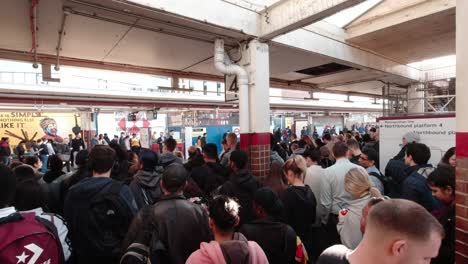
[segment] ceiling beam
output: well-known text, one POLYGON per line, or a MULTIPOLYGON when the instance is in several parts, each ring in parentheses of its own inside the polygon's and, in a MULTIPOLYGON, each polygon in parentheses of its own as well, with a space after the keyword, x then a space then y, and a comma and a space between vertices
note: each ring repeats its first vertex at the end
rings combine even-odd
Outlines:
POLYGON ((411 4, 400 6, 395 6, 388 9, 392 11, 379 12, 379 8, 384 8, 392 3, 391 1, 384 2, 370 12, 377 12, 376 15, 366 18, 362 20, 358 20, 346 27, 346 31, 348 35, 347 40, 351 41, 355 38, 363 36, 368 34, 374 32, 413 20, 455 8, 456 4, 456 0, 433 0, 429 1, 418 1, 411 4))
MULTIPOLYGON (((132 8, 136 8, 145 11, 157 12, 163 15, 171 16, 180 20, 185 20, 186 23, 191 24, 195 22, 198 23, 236 31, 250 35, 258 35, 257 21, 259 16, 257 12, 236 6, 231 3, 222 1, 210 1, 176 0, 160 0, 156 1, 150 0, 123 0, 117 1, 105 0, 85 0, 87 1, 103 3, 103 5, 107 5, 107 3, 118 4, 123 6, 122 10, 132 8)), ((66 0, 69 1, 76 1, 74 0, 66 0)))
POLYGON ((263 39, 272 39, 278 36, 295 30, 321 20, 340 11, 360 3, 365 0, 301 0, 286 0, 279 3, 262 11, 262 17, 260 21, 260 37, 263 39))
POLYGON ((361 48, 353 44, 334 39, 333 38, 304 29, 300 29, 280 36, 274 39, 274 42, 284 45, 289 46, 328 57, 345 64, 359 68, 363 68, 372 69, 383 73, 387 73, 418 81, 422 78, 420 70, 389 58, 375 52, 361 48))

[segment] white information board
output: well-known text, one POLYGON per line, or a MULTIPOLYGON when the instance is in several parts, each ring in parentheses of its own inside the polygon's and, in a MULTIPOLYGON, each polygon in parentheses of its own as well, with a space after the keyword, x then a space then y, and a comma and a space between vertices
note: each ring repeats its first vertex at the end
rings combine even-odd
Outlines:
POLYGON ((419 134, 421 141, 419 142, 425 144, 431 149, 431 158, 429 163, 436 167, 443 156, 448 149, 455 146, 456 119, 452 116, 447 117, 427 116, 425 117, 406 117, 403 119, 391 119, 387 118, 379 121, 380 145, 380 168, 383 172, 387 163, 387 162, 397 154, 401 150, 402 136, 408 132, 415 132, 419 134))

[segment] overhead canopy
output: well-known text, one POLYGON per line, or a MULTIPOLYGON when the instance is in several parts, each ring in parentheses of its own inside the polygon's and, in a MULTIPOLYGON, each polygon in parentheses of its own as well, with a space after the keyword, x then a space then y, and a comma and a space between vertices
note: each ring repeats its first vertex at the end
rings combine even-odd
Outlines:
POLYGON ((406 63, 414 62, 436 57, 455 54, 455 6, 456 0, 385 0, 373 8, 356 20, 345 27, 346 31, 348 35, 346 40, 356 45, 376 51, 382 54, 406 63))
MULTIPOLYGON (((125 70, 178 77, 222 80, 222 75, 213 68, 213 39, 224 38, 233 60, 240 58, 235 50, 240 42, 261 36, 273 37, 281 33, 270 42, 270 72, 273 87, 296 89, 309 89, 316 88, 373 92, 380 95, 381 81, 403 86, 421 78, 421 71, 387 55, 382 57, 379 50, 370 51, 345 41, 348 35, 343 29, 322 21, 309 26, 305 25, 361 2, 354 0, 321 1, 267 0, 244 1, 236 0, 209 0, 203 1, 181 0, 137 0, 121 1, 99 0, 50 0, 39 1, 37 13, 37 49, 39 62, 44 61, 55 64, 62 22, 64 26, 64 34, 61 40, 60 63, 78 66, 125 70), (265 18, 267 13, 271 16, 268 24, 265 18), (367 85, 355 85, 364 81, 367 85)), ((0 27, 0 34, 5 37, 0 39, 0 58, 32 61, 31 46, 30 6, 28 1, 4 0, 0 12, 0 24, 9 26, 0 27)), ((365 14, 349 25, 348 31, 369 14, 365 14)), ((400 41, 400 49, 405 51, 404 45, 408 45, 408 41, 400 41)), ((386 1, 369 11, 370 12, 383 5, 386 1)))

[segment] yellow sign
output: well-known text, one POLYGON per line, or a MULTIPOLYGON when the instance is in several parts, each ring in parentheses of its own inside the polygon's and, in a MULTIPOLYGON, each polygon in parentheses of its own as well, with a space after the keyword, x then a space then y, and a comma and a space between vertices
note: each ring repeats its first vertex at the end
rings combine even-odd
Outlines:
POLYGON ((59 143, 64 143, 64 138, 67 139, 69 134, 71 134, 72 128, 76 125, 74 115, 73 113, 53 113, 31 112, 0 112, 0 137, 9 137, 11 146, 15 146, 22 140, 36 140, 40 138, 51 139, 59 143))

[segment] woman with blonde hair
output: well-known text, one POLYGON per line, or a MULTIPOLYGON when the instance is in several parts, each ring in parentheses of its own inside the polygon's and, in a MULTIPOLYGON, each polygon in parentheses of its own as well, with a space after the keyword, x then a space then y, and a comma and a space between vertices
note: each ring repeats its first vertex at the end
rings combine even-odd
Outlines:
POLYGON ((314 194, 309 186, 304 184, 304 180, 307 170, 306 161, 301 155, 296 155, 284 163, 283 167, 283 171, 289 185, 282 198, 285 210, 285 219, 287 224, 288 224, 294 229, 306 248, 307 252, 312 253, 312 226, 315 222, 316 214, 316 199, 314 194))
POLYGON ((345 176, 345 190, 350 194, 352 199, 346 208, 342 209, 339 214, 339 221, 337 227, 338 232, 341 238, 341 242, 350 249, 355 249, 362 239, 362 234, 360 230, 360 223, 362 215, 362 209, 367 205, 369 201, 375 197, 382 197, 380 191, 372 185, 367 172, 363 167, 357 167, 348 171, 348 172, 345 176))

